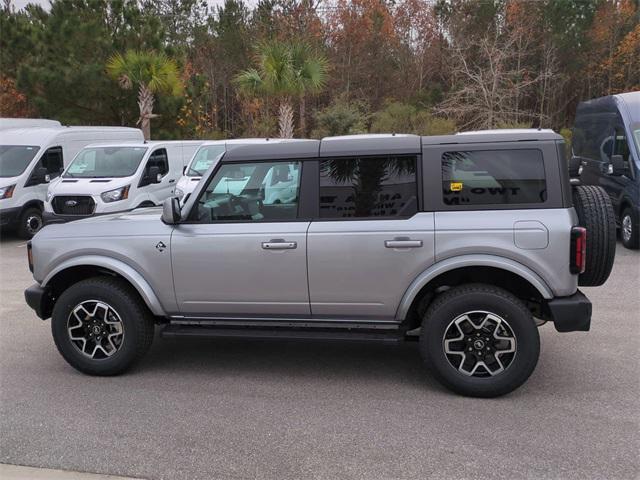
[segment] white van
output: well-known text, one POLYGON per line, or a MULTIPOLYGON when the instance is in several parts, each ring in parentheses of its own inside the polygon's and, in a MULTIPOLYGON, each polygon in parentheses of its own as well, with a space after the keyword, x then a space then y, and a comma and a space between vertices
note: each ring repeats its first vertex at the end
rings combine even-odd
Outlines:
POLYGON ((31 238, 43 225, 43 210, 46 197, 48 181, 58 177, 78 152, 87 145, 98 142, 139 142, 144 140, 140 129, 121 127, 57 127, 35 127, 0 130, 0 229, 17 228, 18 234, 24 238, 31 238))
MULTIPOLYGON (((221 158, 225 151, 235 146, 239 146, 257 144, 278 143, 299 141, 299 139, 281 139, 259 138, 248 138, 244 139, 239 139, 212 141, 203 142, 193 157, 189 162, 176 186, 175 194, 183 203, 194 190, 201 178, 212 165, 221 158)), ((244 186, 239 179, 234 179, 234 188, 241 188, 244 186)))
POLYGON ((0 118, 0 130, 19 128, 40 127, 60 127, 62 126, 60 122, 55 120, 44 119, 30 118, 0 118))
POLYGON ((141 207, 147 207, 159 205, 167 198, 173 195, 177 180, 202 141, 155 141, 127 144, 102 144, 90 145, 81 150, 59 178, 49 184, 45 206, 44 223, 57 223, 95 215, 126 211, 141 207))

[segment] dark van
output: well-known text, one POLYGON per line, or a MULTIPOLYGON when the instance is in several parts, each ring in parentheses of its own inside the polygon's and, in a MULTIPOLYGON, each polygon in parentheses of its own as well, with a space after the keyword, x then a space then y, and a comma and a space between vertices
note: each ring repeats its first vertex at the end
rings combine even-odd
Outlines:
POLYGON ((611 198, 615 210, 621 238, 625 247, 636 249, 640 246, 640 92, 630 92, 603 97, 583 102, 578 105, 573 135, 572 150, 573 154, 570 166, 572 177, 578 177, 580 182, 587 185, 598 185, 604 188, 611 198))

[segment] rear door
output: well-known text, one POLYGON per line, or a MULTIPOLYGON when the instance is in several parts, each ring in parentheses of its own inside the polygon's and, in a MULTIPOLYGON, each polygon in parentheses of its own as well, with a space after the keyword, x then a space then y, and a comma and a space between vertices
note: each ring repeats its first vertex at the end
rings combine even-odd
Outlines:
POLYGON ((420 156, 415 153, 370 156, 322 158, 319 167, 319 217, 310 224, 308 236, 309 289, 312 316, 320 318, 333 317, 350 319, 393 320, 402 296, 415 277, 434 262, 434 221, 432 212, 422 212, 420 197, 420 156))

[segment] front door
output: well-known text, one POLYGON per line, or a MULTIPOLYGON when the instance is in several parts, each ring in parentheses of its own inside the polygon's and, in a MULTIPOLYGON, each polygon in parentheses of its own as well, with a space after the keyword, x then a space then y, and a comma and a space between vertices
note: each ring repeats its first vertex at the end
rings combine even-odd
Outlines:
POLYGON ((320 166, 320 218, 310 224, 308 236, 309 289, 312 315, 319 318, 331 317, 349 319, 393 320, 402 297, 412 281, 434 262, 434 214, 430 212, 419 212, 417 157, 413 156, 388 156, 323 159, 320 166))
POLYGON ((184 316, 214 317, 308 316, 310 312, 307 279, 307 230, 310 222, 298 220, 298 211, 301 161, 280 161, 276 162, 230 163, 221 165, 208 186, 194 205, 188 221, 177 226, 172 236, 171 246, 176 297, 180 311, 184 316), (283 186, 281 194, 277 194, 280 182, 283 186), (291 190, 292 181, 297 185, 291 190))

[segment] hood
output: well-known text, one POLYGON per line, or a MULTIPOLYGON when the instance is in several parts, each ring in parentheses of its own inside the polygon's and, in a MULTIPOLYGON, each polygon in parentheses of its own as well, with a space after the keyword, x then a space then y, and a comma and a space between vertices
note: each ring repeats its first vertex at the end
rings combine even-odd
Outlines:
POLYGON ((143 236, 166 235, 173 228, 161 222, 162 207, 140 208, 132 211, 105 215, 99 215, 61 224, 53 224, 45 226, 37 235, 38 238, 58 238, 105 237, 143 236))
POLYGON ((16 176, 14 177, 0 177, 0 188, 6 187, 17 183, 20 178, 20 176, 16 176))
POLYGON ((78 178, 58 177, 49 184, 48 192, 53 195, 99 195, 107 191, 130 185, 132 181, 132 177, 120 178, 78 178))

